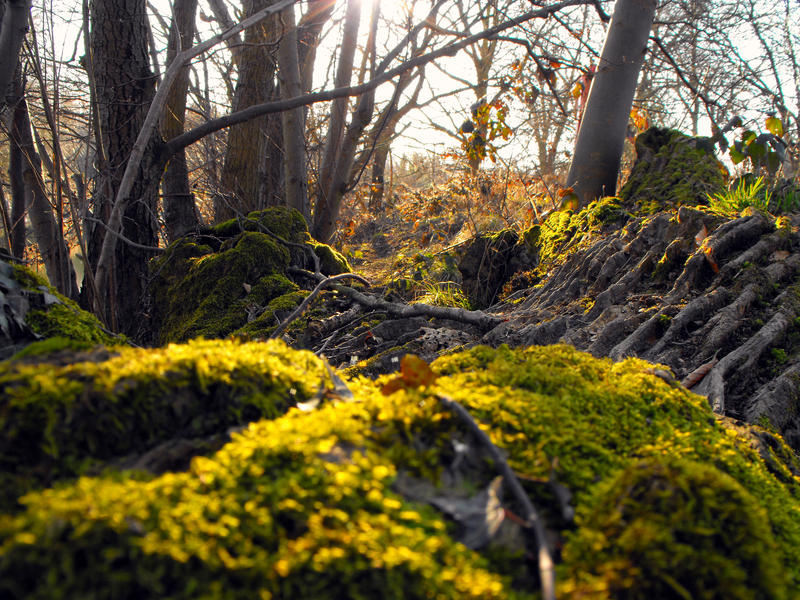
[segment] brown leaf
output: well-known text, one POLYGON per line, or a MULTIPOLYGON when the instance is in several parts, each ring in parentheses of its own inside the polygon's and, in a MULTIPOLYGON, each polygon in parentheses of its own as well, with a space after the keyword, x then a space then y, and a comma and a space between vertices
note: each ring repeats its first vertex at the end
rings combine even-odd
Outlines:
POLYGON ((690 389, 699 383, 715 365, 719 362, 715 354, 712 360, 700 366, 686 376, 681 382, 681 383, 685 388, 690 389))
POLYGON ((711 248, 706 248, 704 252, 705 257, 709 265, 714 272, 715 273, 719 273, 719 267, 716 261, 713 256, 711 248))
POLYGON ((695 241, 698 248, 708 236, 709 232, 705 224, 704 223, 702 227, 698 232, 695 237, 695 241))
POLYGON ((784 260, 790 256, 790 252, 788 251, 778 250, 773 253, 771 257, 771 261, 777 261, 784 260))

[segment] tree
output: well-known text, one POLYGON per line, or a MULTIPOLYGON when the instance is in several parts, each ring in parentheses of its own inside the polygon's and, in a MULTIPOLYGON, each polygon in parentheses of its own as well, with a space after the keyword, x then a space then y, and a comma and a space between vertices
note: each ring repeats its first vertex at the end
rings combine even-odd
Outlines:
POLYGON ((584 114, 577 138, 574 155, 567 179, 567 186, 573 189, 581 206, 602 195, 614 193, 632 104, 640 71, 643 64, 651 27, 654 19, 657 2, 653 0, 618 0, 610 23, 597 70, 592 82, 584 114))
POLYGON ((3 97, 13 81, 20 51, 27 27, 30 10, 31 0, 7 0, 0 5, 0 47, 0 106, 4 103, 3 97))

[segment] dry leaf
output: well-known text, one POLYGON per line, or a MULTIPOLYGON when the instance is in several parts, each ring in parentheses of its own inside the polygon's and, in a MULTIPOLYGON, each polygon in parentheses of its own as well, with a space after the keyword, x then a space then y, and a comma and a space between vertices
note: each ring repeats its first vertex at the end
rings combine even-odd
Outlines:
POLYGON ((715 365, 719 362, 715 353, 712 360, 702 365, 687 375, 681 382, 681 383, 685 388, 690 389, 699 383, 715 365))
POLYGON ((716 261, 713 256, 711 248, 705 248, 704 253, 705 257, 709 265, 714 272, 715 273, 719 273, 719 267, 716 261))
POLYGON ((777 261, 784 260, 790 256, 790 252, 788 251, 778 250, 773 253, 771 257, 771 261, 777 261))
POLYGON ((698 248, 708 236, 709 234, 708 230, 705 223, 695 236, 695 241, 698 248))
POLYGON ((242 283, 242 285, 244 289, 244 290, 248 295, 251 291, 252 287, 250 284, 246 283, 242 283))
POLYGON ((431 385, 438 377, 425 361, 414 355, 409 354, 403 357, 401 361, 399 375, 388 382, 380 389, 384 395, 389 395, 401 389, 414 389, 423 386, 431 385))

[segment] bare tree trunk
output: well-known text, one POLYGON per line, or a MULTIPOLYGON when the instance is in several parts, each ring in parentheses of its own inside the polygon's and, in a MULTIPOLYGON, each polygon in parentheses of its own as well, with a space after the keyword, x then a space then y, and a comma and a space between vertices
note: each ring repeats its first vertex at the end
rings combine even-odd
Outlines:
MULTIPOLYGON (((345 120, 347 108, 347 98, 339 98, 332 102, 327 136, 317 183, 313 235, 321 241, 327 241, 334 231, 336 211, 333 186, 337 159, 341 151, 345 133, 345 120)), ((336 76, 334 86, 338 88, 349 86, 351 81, 361 13, 361 4, 359 0, 349 0, 348 2, 336 76)))
POLYGON ((11 252, 14 257, 21 260, 24 258, 26 243, 26 226, 27 204, 23 174, 23 159, 21 150, 18 144, 11 143, 9 150, 9 173, 11 189, 11 218, 9 235, 11 252))
MULTIPOLYGON (((218 222, 262 208, 271 202, 274 193, 275 173, 269 171, 273 161, 277 161, 274 166, 279 176, 281 168, 280 155, 281 141, 280 116, 268 115, 230 128, 226 154, 221 178, 222 192, 215 200, 215 218, 218 222)), ((276 62, 272 45, 277 40, 275 19, 270 18, 246 30, 243 48, 238 57, 238 75, 233 110, 237 111, 274 99, 276 62)), ((272 4, 275 0, 247 0, 244 4, 246 17, 272 4)))
MULTIPOLYGON (((311 217, 310 204, 308 196, 305 146, 304 107, 298 107, 281 113, 283 131, 285 199, 287 205, 299 211, 309 223, 311 217)), ((294 7, 288 7, 280 13, 283 31, 278 53, 280 72, 280 89, 282 98, 287 99, 302 95, 298 50, 298 33, 295 24, 294 7)))
MULTIPOLYGON (((98 183, 95 196, 95 214, 108 218, 115 191, 119 188, 125 166, 154 95, 154 80, 149 64, 145 0, 91 0, 91 46, 102 144, 107 156, 108 170, 98 183)), ((140 247, 127 243, 117 243, 108 277, 98 278, 108 285, 97 291, 104 296, 93 304, 105 307, 105 320, 109 326, 135 338, 139 337, 147 323, 145 302, 148 277, 148 262, 153 253, 145 248, 157 246, 157 189, 164 165, 159 163, 159 139, 157 133, 150 138, 141 171, 123 205, 121 234, 140 247)), ((90 244, 90 264, 95 268, 102 244, 96 243, 107 235, 103 225, 95 227, 92 233, 95 243, 90 244), (92 255, 92 249, 98 250, 98 255, 92 255)))
POLYGON ((594 199, 606 194, 614 195, 631 107, 640 71, 643 64, 649 35, 653 21, 657 2, 653 0, 618 0, 607 33, 598 68, 592 82, 573 157, 567 180, 567 186, 573 188, 580 206, 584 206, 594 199))
POLYGON ((303 93, 309 93, 312 87, 313 71, 320 34, 323 26, 331 17, 335 4, 335 0, 311 0, 298 26, 298 59, 300 67, 302 89, 303 93))
POLYGON ((14 98, 15 102, 13 126, 11 132, 11 141, 19 150, 22 160, 22 173, 25 184, 25 196, 30 199, 27 205, 36 242, 43 260, 49 281, 59 292, 71 298, 77 298, 78 292, 75 274, 68 248, 61 229, 57 223, 43 184, 40 157, 35 150, 27 104, 24 95, 24 86, 20 75, 16 80, 14 98))
MULTIPOLYGON (((173 241, 198 228, 199 222, 193 196, 190 189, 185 149, 181 149, 169 159, 162 184, 164 217, 168 240, 173 241)), ((183 67, 170 91, 161 125, 162 138, 167 141, 183 133, 185 121, 186 101, 189 82, 189 65, 183 67)), ((197 0, 176 0, 173 7, 173 17, 167 54, 167 64, 171 64, 180 50, 191 47, 195 30, 195 17, 197 6, 197 0)))
POLYGON ((0 27, 0 107, 4 104, 6 94, 14 78, 15 70, 18 62, 20 49, 27 29, 31 0, 6 0, 0 7, 0 16, 2 20, 0 27))

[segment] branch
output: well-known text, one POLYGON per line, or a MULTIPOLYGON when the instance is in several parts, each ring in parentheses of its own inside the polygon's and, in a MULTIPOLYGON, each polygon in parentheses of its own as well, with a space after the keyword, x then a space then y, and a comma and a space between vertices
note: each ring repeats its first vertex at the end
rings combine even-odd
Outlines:
MULTIPOLYGON (((403 318, 420 316, 457 321, 473 325, 484 331, 492 329, 501 323, 503 319, 488 314, 482 311, 474 311, 458 308, 435 306, 420 303, 416 304, 399 304, 364 294, 350 287, 337 285, 333 288, 356 302, 370 309, 394 315, 403 318)), ((306 270, 290 267, 289 271, 293 273, 303 275, 319 281, 325 277, 318 276, 306 270)))
POLYGON ((478 439, 487 450, 495 465, 502 475, 514 498, 522 506, 525 513, 525 526, 533 531, 538 550, 538 563, 541 582, 542 598, 546 600, 555 600, 555 575, 553 562, 547 543, 544 525, 542 520, 523 488, 519 480, 500 451, 493 443, 486 432, 478 425, 467 410, 458 402, 444 395, 437 394, 437 398, 444 406, 458 417, 478 439))
POLYGON ((194 143, 213 132, 268 114, 279 112, 303 106, 350 96, 358 96, 369 91, 409 70, 446 56, 454 56, 457 52, 478 41, 494 36, 503 31, 535 18, 542 18, 570 6, 589 4, 592 0, 564 0, 564 1, 527 13, 486 30, 435 50, 403 62, 396 67, 379 75, 360 85, 344 87, 308 94, 285 100, 269 102, 252 106, 246 109, 207 122, 175 138, 166 144, 166 155, 170 156, 179 150, 194 143))
POLYGON ((370 284, 367 280, 355 273, 345 273, 325 278, 319 282, 315 288, 301 303, 269 336, 269 338, 278 338, 288 327, 288 326, 302 315, 314 299, 321 293, 323 289, 341 280, 348 278, 354 278, 369 286, 370 284))

